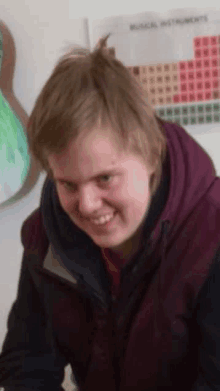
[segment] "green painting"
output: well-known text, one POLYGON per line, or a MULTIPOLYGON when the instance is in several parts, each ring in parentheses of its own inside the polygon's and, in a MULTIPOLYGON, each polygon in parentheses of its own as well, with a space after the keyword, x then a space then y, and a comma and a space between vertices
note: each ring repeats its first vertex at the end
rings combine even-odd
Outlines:
POLYGON ((16 55, 15 50, 15 44, 12 36, 6 25, 0 20, 0 209, 12 204, 27 195, 38 179, 40 172, 35 160, 29 153, 26 134, 26 125, 29 118, 13 94, 13 81, 16 55))
POLYGON ((14 195, 22 186, 27 175, 30 162, 30 158, 28 152, 27 142, 23 127, 20 121, 12 109, 0 90, 0 169, 0 203, 3 202, 14 195))

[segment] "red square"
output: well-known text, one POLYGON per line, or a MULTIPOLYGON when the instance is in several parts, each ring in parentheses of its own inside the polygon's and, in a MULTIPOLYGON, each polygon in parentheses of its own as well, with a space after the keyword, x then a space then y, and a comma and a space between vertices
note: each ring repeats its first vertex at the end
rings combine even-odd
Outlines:
POLYGON ((186 80, 186 73, 182 73, 181 71, 180 76, 181 83, 182 82, 186 80))
POLYGON ((218 53, 217 48, 218 47, 212 47, 210 50, 210 56, 213 57, 217 56, 218 53))
POLYGON ((209 49, 207 48, 206 47, 203 51, 203 56, 205 57, 209 57, 210 53, 209 54, 209 49))
POLYGON ((180 96, 178 95, 174 95, 173 98, 173 102, 176 103, 180 102, 180 96))
POLYGON ((204 78, 206 78, 206 79, 211 77, 211 73, 210 70, 205 70, 204 73, 204 78))
POLYGON ((187 84, 185 83, 183 84, 181 84, 181 90, 182 92, 186 92, 187 90, 187 84))
POLYGON ((213 80, 212 85, 214 89, 218 89, 219 87, 219 80, 213 80))
POLYGON ((190 102, 195 101, 195 95, 193 94, 189 94, 189 101, 192 101, 190 102))
POLYGON ((213 67, 217 67, 218 66, 218 62, 217 58, 213 58, 212 60, 211 58, 211 66, 213 67))
POLYGON ((211 45, 216 45, 217 43, 217 37, 216 36, 212 36, 211 38, 210 36, 210 41, 211 45))
POLYGON ((202 66, 202 61, 201 60, 197 60, 196 63, 196 68, 201 68, 202 66))
POLYGON ((205 92, 205 100, 209 100, 213 98, 212 97, 210 90, 209 92, 205 92))
POLYGON ((204 59, 203 64, 204 68, 210 67, 210 59, 204 59))
POLYGON ((188 75, 188 80, 191 80, 189 81, 194 80, 195 76, 194 72, 189 72, 188 75))
POLYGON ((202 79, 203 75, 201 71, 197 71, 196 74, 196 79, 202 79))
POLYGON ((192 61, 188 61, 188 69, 190 70, 194 68, 194 62, 192 61))
POLYGON ((185 70, 186 68, 186 62, 181 61, 180 63, 179 61, 179 66, 180 70, 185 70))
POLYGON ((194 83, 189 83, 188 88, 190 91, 193 91, 195 87, 194 83))
POLYGON ((195 39, 194 37, 194 43, 195 47, 200 47, 201 45, 201 38, 200 37, 196 37, 195 39))
POLYGON ((181 101, 183 102, 187 102, 187 95, 183 94, 182 96, 181 94, 181 101))
POLYGON ((202 93, 197 93, 196 97, 197 99, 197 101, 201 101, 204 100, 204 94, 202 93))
POLYGON ((209 37, 203 37, 202 42, 203 46, 207 46, 209 43, 209 37))
POLYGON ((218 77, 218 69, 212 69, 212 74, 211 74, 213 78, 216 77, 218 77))
POLYGON ((201 50, 200 49, 196 49, 198 50, 195 50, 195 56, 196 58, 200 58, 202 53, 201 54, 201 50))
POLYGON ((203 88, 203 83, 202 82, 198 82, 196 86, 198 90, 202 90, 203 88))
POLYGON ((205 89, 210 89, 211 87, 211 82, 209 81, 205 81, 204 85, 205 89))

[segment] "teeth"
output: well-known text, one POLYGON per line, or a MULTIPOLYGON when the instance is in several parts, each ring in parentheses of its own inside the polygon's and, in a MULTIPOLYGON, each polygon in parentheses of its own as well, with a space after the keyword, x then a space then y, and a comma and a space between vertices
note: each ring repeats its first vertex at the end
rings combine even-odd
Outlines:
POLYGON ((112 219, 112 218, 114 214, 108 214, 108 215, 100 217, 99 219, 95 219, 91 220, 93 219, 90 220, 95 224, 99 225, 100 224, 104 224, 112 219))

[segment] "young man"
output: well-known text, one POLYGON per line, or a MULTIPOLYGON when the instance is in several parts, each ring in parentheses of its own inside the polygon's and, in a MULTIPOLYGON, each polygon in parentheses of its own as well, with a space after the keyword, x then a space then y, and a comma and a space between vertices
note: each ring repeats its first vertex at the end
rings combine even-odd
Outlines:
POLYGON ((28 134, 30 148, 48 174, 43 188, 40 206, 23 224, 21 233, 24 253, 17 298, 9 314, 8 329, 0 359, 0 386, 10 390, 60 390, 65 367, 70 362, 79 390, 134 391, 157 390, 161 388, 172 390, 220 390, 220 318, 219 314, 220 276, 220 180, 216 177, 211 160, 198 144, 178 125, 163 122, 156 118, 141 89, 127 69, 104 49, 105 40, 91 53, 76 50, 61 59, 41 92, 31 116, 28 134))

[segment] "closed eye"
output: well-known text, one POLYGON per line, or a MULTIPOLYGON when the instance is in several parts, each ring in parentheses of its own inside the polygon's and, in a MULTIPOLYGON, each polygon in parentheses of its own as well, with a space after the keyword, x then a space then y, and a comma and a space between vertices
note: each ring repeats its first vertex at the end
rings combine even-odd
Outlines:
POLYGON ((62 182, 63 185, 67 190, 72 191, 73 191, 73 192, 77 190, 77 185, 73 183, 69 182, 62 182))

